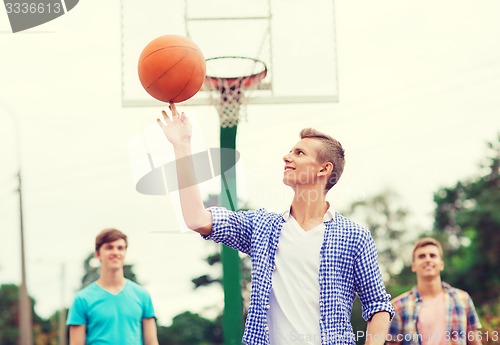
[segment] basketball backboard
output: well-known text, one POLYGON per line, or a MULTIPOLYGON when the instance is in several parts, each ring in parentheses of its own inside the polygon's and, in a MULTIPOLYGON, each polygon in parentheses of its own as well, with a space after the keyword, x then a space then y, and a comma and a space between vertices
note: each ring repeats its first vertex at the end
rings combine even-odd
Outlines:
MULTIPOLYGON (((267 75, 258 88, 245 98, 248 104, 263 104, 337 102, 338 96, 334 0, 313 0, 309 1, 287 0, 147 0, 136 1, 121 0, 122 80, 122 106, 127 107, 154 106, 163 104, 151 97, 142 87, 137 74, 137 63, 142 50, 150 41, 161 35, 174 34, 189 36, 201 49, 207 59, 222 56, 241 56, 264 61, 268 70, 267 75)), ((183 105, 207 105, 212 104, 209 90, 203 89, 183 105)), ((244 75, 248 71, 233 71, 237 75, 244 75)), ((207 64, 207 75, 211 67, 207 64)))

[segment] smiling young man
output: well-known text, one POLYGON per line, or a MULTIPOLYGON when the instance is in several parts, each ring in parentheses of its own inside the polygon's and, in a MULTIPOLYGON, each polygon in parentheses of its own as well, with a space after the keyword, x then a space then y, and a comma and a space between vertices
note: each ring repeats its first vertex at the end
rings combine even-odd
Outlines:
POLYGON ((191 125, 185 114, 176 112, 175 104, 170 104, 171 116, 163 111, 163 121, 157 120, 173 147, 177 161, 177 173, 179 186, 189 186, 179 191, 183 216, 188 227, 200 233, 204 238, 219 242, 249 255, 252 262, 252 290, 243 339, 243 344, 256 345, 284 345, 355 344, 350 318, 354 298, 359 295, 363 305, 363 317, 368 321, 367 344, 383 344, 393 309, 390 302, 390 296, 386 293, 376 259, 377 255, 374 242, 369 232, 331 209, 325 194, 338 182, 344 167, 344 151, 339 142, 327 135, 312 129, 306 129, 301 132, 301 140, 283 157, 284 169, 283 182, 294 190, 294 197, 288 211, 280 214, 261 210, 235 212, 220 207, 204 208, 200 192, 196 182, 191 153, 191 125))
POLYGON ((472 301, 467 292, 452 287, 448 284, 441 281, 441 272, 444 268, 442 245, 435 239, 427 237, 416 241, 413 251, 412 271, 416 273, 417 285, 411 290, 397 297, 393 301, 396 314, 391 323, 387 344, 394 345, 476 345, 481 344, 480 337, 478 330, 481 326, 472 301))
POLYGON ((68 315, 67 324, 70 330, 70 345, 90 345, 94 344, 105 345, 158 345, 154 308, 149 293, 141 286, 125 278, 123 269, 125 256, 128 245, 127 236, 117 229, 109 228, 100 232, 96 238, 95 245, 95 257, 100 260, 100 277, 77 294, 68 315))

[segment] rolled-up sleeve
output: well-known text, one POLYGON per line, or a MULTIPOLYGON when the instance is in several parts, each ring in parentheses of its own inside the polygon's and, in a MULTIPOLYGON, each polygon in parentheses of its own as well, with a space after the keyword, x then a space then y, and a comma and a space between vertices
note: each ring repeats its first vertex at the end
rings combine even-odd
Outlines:
POLYGON ((362 315, 364 319, 368 321, 375 313, 385 311, 389 313, 391 321, 394 316, 394 309, 391 303, 391 296, 387 293, 383 282, 381 273, 377 261, 377 250, 373 239, 368 230, 364 229, 364 234, 362 242, 360 244, 360 252, 355 263, 355 281, 356 289, 362 303, 362 315))
POLYGON ((231 211, 222 207, 212 207, 207 209, 212 213, 212 232, 209 236, 201 235, 204 239, 213 241, 217 243, 222 243, 229 247, 247 254, 250 254, 251 246, 251 240, 253 228, 253 222, 255 211, 231 211))
MULTIPOLYGON (((394 316, 390 324, 387 339, 389 341, 397 343, 401 343, 401 339, 403 338, 403 324, 402 319, 400 313, 400 311, 396 311, 394 316)), ((392 305, 397 309, 395 304, 392 305)), ((397 302, 392 302, 395 303, 397 302)))

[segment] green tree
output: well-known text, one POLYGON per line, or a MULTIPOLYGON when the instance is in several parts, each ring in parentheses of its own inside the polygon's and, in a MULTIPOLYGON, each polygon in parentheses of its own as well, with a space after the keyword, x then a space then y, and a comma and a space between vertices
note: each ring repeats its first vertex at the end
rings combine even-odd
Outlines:
MULTIPOLYGON (((216 283, 222 290, 222 265, 220 253, 221 251, 221 244, 209 243, 213 247, 213 251, 208 255, 204 259, 209 266, 213 267, 217 267, 217 275, 206 274, 193 278, 192 280, 195 289, 202 288, 216 283)), ((250 297, 251 281, 251 261, 249 255, 240 254, 241 260, 241 280, 243 303, 243 313, 246 317, 250 297)), ((219 204, 219 195, 210 194, 204 202, 204 207, 211 207, 219 204)), ((246 205, 239 210, 242 211, 251 209, 246 205)))
POLYGON ((0 286, 0 344, 11 345, 9 344, 16 345, 19 333, 18 328, 18 324, 19 308, 18 304, 19 292, 18 286, 10 284, 0 286))
POLYGON ((54 345, 60 345, 59 332, 60 322, 63 322, 62 326, 65 330, 64 335, 66 339, 66 344, 69 344, 69 328, 65 326, 66 318, 68 314, 68 310, 69 309, 65 308, 62 310, 63 314, 61 317, 61 310, 58 310, 49 317, 47 321, 50 325, 48 333, 49 344, 54 345))
POLYGON ((453 186, 440 189, 433 197, 436 204, 434 231, 443 241, 445 255, 446 267, 443 273, 443 279, 469 292, 477 304, 492 303, 499 300, 500 290, 500 236, 500 134, 496 141, 489 143, 487 157, 481 165, 479 176, 459 181, 453 186))
POLYGON ((500 334, 500 277, 498 273, 500 268, 500 210, 500 134, 497 139, 487 144, 487 151, 486 158, 481 162, 479 172, 476 176, 457 182, 454 186, 442 188, 434 194, 434 200, 436 204, 434 230, 433 235, 441 240, 443 245, 446 267, 442 275, 444 280, 470 293, 474 301, 483 325, 483 344, 498 344, 498 340, 486 335, 500 334))
POLYGON ((162 326, 158 327, 158 338, 160 345, 215 345, 222 344, 222 332, 220 320, 209 320, 197 314, 187 311, 175 316, 172 320, 172 324, 168 327, 162 326))
MULTIPOLYGON (((412 242, 418 235, 418 231, 412 231, 407 223, 408 210, 399 207, 398 195, 393 190, 386 190, 378 194, 354 202, 342 213, 369 230, 377 246, 379 265, 388 291, 392 296, 396 296, 410 288, 414 283, 413 273, 404 271, 405 263, 404 259, 412 242), (401 272, 405 272, 404 277, 401 276, 401 272)), ((356 336, 365 333, 367 325, 362 316, 360 299, 356 298, 352 309, 351 321, 357 344, 364 344, 365 338, 356 336)))
MULTIPOLYGON (((193 278, 192 281, 195 289, 202 288, 216 283, 222 290, 222 266, 220 252, 220 244, 210 244, 214 248, 213 252, 208 255, 204 259, 209 266, 217 267, 217 275, 206 274, 193 278)), ((251 284, 251 264, 249 256, 245 255, 241 255, 241 280, 243 303, 243 312, 246 316, 249 303, 251 284)))
MULTIPOLYGON (((0 344, 5 345, 17 345, 19 333, 18 325, 19 315, 19 286, 12 284, 0 285, 0 344)), ((34 340, 36 345, 42 345, 49 344, 49 338, 48 334, 50 331, 50 323, 39 316, 34 310, 35 300, 31 298, 33 320, 34 340)))
POLYGON ((378 254, 378 259, 384 280, 388 283, 392 283, 395 277, 400 273, 404 266, 404 258, 412 241, 417 237, 417 231, 409 231, 409 227, 407 223, 408 210, 404 208, 399 207, 399 196, 393 190, 386 190, 380 193, 352 203, 347 210, 342 212, 352 219, 364 226, 369 230, 376 243, 378 254))

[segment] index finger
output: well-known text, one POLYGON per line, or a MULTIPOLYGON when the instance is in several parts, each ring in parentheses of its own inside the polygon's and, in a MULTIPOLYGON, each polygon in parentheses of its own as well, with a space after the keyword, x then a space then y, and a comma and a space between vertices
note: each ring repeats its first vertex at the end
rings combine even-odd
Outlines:
POLYGON ((169 102, 169 107, 171 111, 173 116, 175 115, 176 117, 178 114, 178 113, 176 109, 176 106, 174 102, 169 102))

